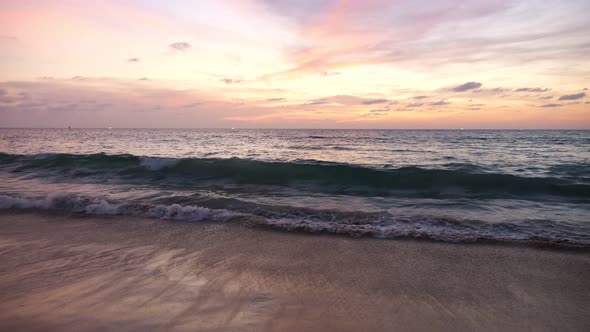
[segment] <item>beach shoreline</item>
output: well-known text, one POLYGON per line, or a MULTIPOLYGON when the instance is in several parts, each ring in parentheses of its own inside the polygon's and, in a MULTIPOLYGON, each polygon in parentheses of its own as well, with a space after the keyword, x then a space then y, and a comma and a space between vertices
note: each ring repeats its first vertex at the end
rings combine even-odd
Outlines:
POLYGON ((175 222, 134 217, 81 215, 47 211, 2 210, 0 216, 0 330, 143 330, 256 331, 461 330, 494 331, 498 330, 579 331, 587 329, 590 324, 585 308, 590 301, 590 252, 586 250, 568 250, 496 243, 453 244, 429 241, 405 240, 386 240, 317 234, 292 233, 230 223, 196 222, 175 222))

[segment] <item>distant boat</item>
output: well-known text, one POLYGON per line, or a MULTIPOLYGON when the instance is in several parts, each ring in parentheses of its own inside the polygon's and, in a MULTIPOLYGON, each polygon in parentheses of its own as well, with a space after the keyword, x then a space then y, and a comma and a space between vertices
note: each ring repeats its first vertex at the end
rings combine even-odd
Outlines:
POLYGON ((109 130, 113 129, 113 127, 108 127, 109 130))
POLYGON ((72 129, 71 126, 68 126, 68 129, 71 130, 72 129))

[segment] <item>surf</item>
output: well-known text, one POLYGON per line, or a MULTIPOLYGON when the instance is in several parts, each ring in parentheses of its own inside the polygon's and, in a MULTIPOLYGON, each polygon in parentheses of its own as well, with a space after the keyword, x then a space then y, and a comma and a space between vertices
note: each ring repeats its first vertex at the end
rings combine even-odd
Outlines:
POLYGON ((185 185, 215 184, 264 185, 296 188, 308 191, 358 196, 391 196, 400 195, 420 197, 460 196, 471 197, 560 197, 587 200, 590 196, 590 183, 578 175, 584 171, 569 165, 553 167, 561 172, 573 172, 571 177, 551 177, 531 177, 491 172, 477 165, 450 163, 437 168, 409 167, 368 166, 310 160, 288 161, 290 162, 234 158, 167 158, 139 156, 128 154, 111 155, 102 153, 94 154, 50 154, 22 155, 1 153, 0 158, 0 167, 9 173, 43 177, 47 176, 72 178, 82 181, 99 181, 107 178, 112 181, 185 185))

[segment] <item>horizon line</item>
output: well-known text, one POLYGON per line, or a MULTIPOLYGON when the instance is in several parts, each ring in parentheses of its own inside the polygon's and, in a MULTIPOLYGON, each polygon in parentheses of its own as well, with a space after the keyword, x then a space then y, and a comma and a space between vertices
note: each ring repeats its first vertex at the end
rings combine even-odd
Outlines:
POLYGON ((66 130, 89 129, 119 130, 123 129, 127 130, 132 129, 163 129, 176 130, 180 129, 185 130, 263 130, 421 130, 425 131, 430 130, 483 130, 495 131, 500 130, 529 131, 583 131, 590 130, 590 128, 319 128, 295 128, 273 127, 191 127, 70 127, 0 127, 0 130, 11 129, 62 129, 66 130))

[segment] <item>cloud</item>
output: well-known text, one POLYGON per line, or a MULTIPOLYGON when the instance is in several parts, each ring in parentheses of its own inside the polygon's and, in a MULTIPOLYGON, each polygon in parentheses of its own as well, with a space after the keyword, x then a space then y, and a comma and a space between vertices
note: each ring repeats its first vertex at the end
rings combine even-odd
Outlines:
MULTIPOLYGON (((370 64, 412 62, 421 65, 432 65, 436 62, 444 62, 457 60, 464 62, 471 53, 483 53, 480 49, 484 47, 492 48, 496 45, 489 46, 490 40, 474 46, 469 42, 473 37, 465 33, 469 38, 449 40, 457 32, 449 33, 440 28, 461 26, 464 30, 467 23, 504 12, 511 8, 505 1, 489 1, 466 2, 429 0, 420 5, 407 1, 394 2, 385 0, 349 1, 320 0, 330 5, 325 6, 314 4, 320 1, 302 0, 308 5, 302 6, 299 1, 277 0, 268 2, 281 2, 280 6, 272 4, 284 13, 294 13, 295 9, 308 8, 303 12, 305 18, 301 34, 306 47, 293 47, 287 55, 293 67, 276 75, 299 74, 370 64), (448 45, 453 45, 452 49, 448 50, 448 45)), ((467 27, 468 33, 478 29, 467 27)))
POLYGON ((498 88, 488 89, 479 89, 472 91, 475 93, 489 95, 504 94, 508 92, 511 92, 512 90, 507 88, 497 87, 498 88))
POLYGON ((6 35, 0 35, 0 41, 3 40, 11 42, 18 42, 19 40, 16 36, 6 35))
POLYGON ((547 88, 521 88, 514 90, 517 92, 541 92, 539 93, 551 91, 551 89, 547 88))
POLYGON ((312 100, 305 103, 304 102, 303 106, 323 105, 328 104, 331 102, 326 98, 322 98, 320 99, 312 100))
POLYGON ((552 103, 553 104, 546 104, 539 107, 546 108, 554 108, 564 106, 560 104, 556 104, 552 103))
POLYGON ((265 100, 268 102, 277 102, 284 101, 287 99, 283 98, 270 98, 265 100))
POLYGON ((390 101, 386 99, 368 99, 357 96, 349 95, 337 95, 333 96, 315 99, 311 100, 304 104, 304 106, 315 105, 323 105, 327 104, 340 105, 350 106, 359 105, 374 105, 387 103, 390 101))
POLYGON ((409 1, 369 0, 365 1, 309 0, 294 1, 284 0, 260 0, 289 20, 295 20, 294 24, 301 28, 300 45, 288 47, 286 52, 291 68, 276 75, 314 73, 369 64, 403 64, 407 66, 438 68, 445 65, 485 63, 495 65, 530 63, 550 59, 564 61, 572 59, 583 60, 589 46, 585 35, 590 24, 581 17, 590 7, 585 0, 570 1, 565 6, 556 1, 549 1, 539 5, 534 1, 485 0, 477 1, 437 0, 425 0, 419 4, 409 1), (555 22, 556 15, 571 18, 564 22, 555 22), (507 35, 506 30, 515 32, 507 35))
POLYGON ((130 58, 126 61, 130 62, 135 63, 140 61, 140 59, 138 58, 130 58))
POLYGON ((180 51, 183 52, 190 49, 192 45, 187 42, 176 42, 171 44, 170 43, 169 47, 176 51, 180 51))
POLYGON ((553 99, 553 96, 548 96, 539 98, 541 100, 546 100, 553 99))
POLYGON ((12 103, 17 101, 17 99, 13 97, 7 96, 0 96, 0 103, 12 103))
POLYGON ((89 79, 74 83, 68 79, 55 79, 51 81, 14 81, 0 82, 0 89, 5 90, 17 101, 10 103, 0 103, 1 121, 3 126, 30 127, 63 127, 64 123, 80 127, 103 127, 115 125, 121 127, 182 127, 189 123, 197 123, 201 126, 209 127, 232 126, 231 121, 225 118, 242 114, 242 110, 237 109, 234 102, 228 101, 208 92, 183 89, 171 89, 165 86, 157 86, 157 81, 152 84, 142 84, 136 80, 125 80, 113 79, 106 81, 89 79), (29 96, 26 100, 19 92, 26 92, 29 96), (137 113, 143 113, 140 118, 137 113))
POLYGON ((1 89, 0 90, 0 96, 3 96, 7 94, 5 90, 1 89))
POLYGON ((150 79, 146 77, 143 77, 138 80, 144 81, 148 81, 150 79))
POLYGON ((416 96, 412 98, 415 99, 420 100, 423 99, 428 98, 428 96, 422 95, 420 96, 416 96))
POLYGON ((21 103, 17 105, 18 108, 23 110, 32 109, 42 108, 46 106, 46 103, 42 102, 24 102, 26 103, 21 103))
POLYGON ((374 109, 369 111, 369 112, 362 115, 360 116, 365 117, 379 116, 388 115, 390 111, 390 109, 389 108, 385 108, 381 109, 374 109))
POLYGON ((191 103, 183 105, 182 104, 182 108, 192 108, 200 105, 204 103, 202 102, 192 102, 194 103, 191 103))
POLYGON ((371 99, 369 100, 365 100, 361 102, 364 105, 369 105, 382 104, 388 102, 388 100, 386 99, 371 99))
POLYGON ((424 103, 411 103, 406 105, 407 108, 411 108, 420 107, 424 105, 424 103))
POLYGON ((442 101, 438 101, 440 102, 436 102, 429 104, 432 106, 445 106, 451 104, 450 102, 442 101))
POLYGON ((458 92, 462 92, 474 89, 477 89, 481 87, 482 85, 481 83, 477 82, 469 82, 462 85, 456 86, 458 87, 453 88, 453 91, 458 92))
POLYGON ((223 78, 222 80, 221 78, 221 81, 227 84, 237 84, 242 82, 242 80, 240 79, 223 78))
POLYGON ((582 99, 586 97, 586 93, 582 93, 561 96, 558 100, 562 101, 567 100, 575 100, 582 99))
POLYGON ((280 15, 297 21, 303 23, 311 21, 324 13, 327 8, 328 10, 333 0, 299 0, 295 1, 289 0, 261 0, 262 3, 273 11, 280 15))
POLYGON ((365 117, 376 117, 388 115, 389 110, 382 111, 378 110, 371 110, 370 112, 362 115, 360 116, 365 117))

